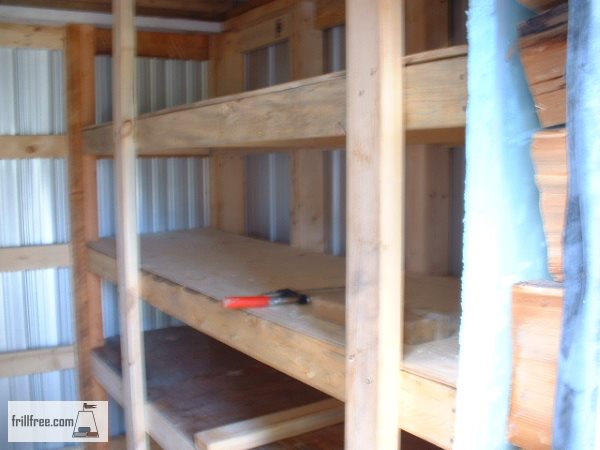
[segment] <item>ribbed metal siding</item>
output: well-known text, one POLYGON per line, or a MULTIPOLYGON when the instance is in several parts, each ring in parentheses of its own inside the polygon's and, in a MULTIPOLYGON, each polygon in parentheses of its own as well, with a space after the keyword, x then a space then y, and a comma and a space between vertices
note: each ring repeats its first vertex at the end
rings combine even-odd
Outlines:
MULTIPOLYGON (((346 250, 346 153, 344 149, 325 152, 325 168, 324 172, 325 182, 325 224, 326 230, 325 235, 326 251, 335 255, 344 255, 346 250)), ((324 31, 324 65, 326 73, 345 70, 346 66, 345 49, 345 26, 341 25, 324 31)))
MULTIPOLYGON (((64 243, 70 241, 67 165, 65 159, 29 159, 25 160, 0 160, 0 247, 64 243)), ((0 351, 14 351, 74 343, 74 334, 71 268, 62 268, 4 273, 0 273, 0 351)), ((61 134, 65 132, 65 90, 63 53, 59 51, 1 48, 0 53, 0 90, 2 94, 0 105, 0 135, 61 134)), ((0 403, 6 405, 7 400, 76 400, 78 387, 75 370, 48 373, 0 379, 0 403)), ((7 449, 32 449, 59 448, 63 444, 5 444, 7 449)), ((0 429, 0 442, 7 443, 6 426, 0 429)), ((6 407, 0 411, 0 420, 5 421, 6 407)))
MULTIPOLYGON (((248 234, 265 238, 274 241, 289 243, 290 237, 291 185, 291 155, 287 153, 252 154, 246 157, 246 193, 247 209, 246 225, 248 234)), ((245 55, 245 90, 257 89, 289 81, 290 77, 290 66, 289 43, 283 42, 250 52, 245 55)))

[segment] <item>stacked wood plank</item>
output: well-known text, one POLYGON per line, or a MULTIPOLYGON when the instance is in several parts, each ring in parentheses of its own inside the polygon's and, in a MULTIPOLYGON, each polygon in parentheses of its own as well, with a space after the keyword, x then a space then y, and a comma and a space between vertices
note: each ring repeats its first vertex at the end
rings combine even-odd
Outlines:
POLYGON ((532 156, 535 162, 536 180, 540 193, 540 208, 542 213, 547 244, 549 271, 557 281, 562 281, 564 276, 563 271, 563 238, 566 221, 568 174, 567 153, 567 133, 565 129, 545 130, 535 134, 532 145, 532 156))
POLYGON ((511 443, 526 449, 552 449, 552 423, 557 373, 564 290, 560 284, 553 282, 528 282, 516 285, 513 289, 513 312, 514 368, 511 412, 509 422, 509 436, 511 443))
POLYGON ((566 89, 565 70, 567 45, 568 9, 567 5, 563 4, 525 22, 520 26, 520 47, 522 60, 531 91, 534 97, 539 118, 543 128, 564 124, 566 120, 566 89))

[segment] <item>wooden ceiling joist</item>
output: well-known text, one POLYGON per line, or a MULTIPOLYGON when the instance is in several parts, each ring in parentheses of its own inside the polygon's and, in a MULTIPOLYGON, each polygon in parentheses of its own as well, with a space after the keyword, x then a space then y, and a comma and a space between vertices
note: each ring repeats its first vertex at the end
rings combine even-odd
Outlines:
MULTIPOLYGON (((225 19, 227 12, 233 8, 233 0, 136 0, 136 15, 159 17, 186 18, 190 19, 220 21, 225 19)), ((0 0, 0 4, 44 8, 76 10, 82 11, 111 13, 111 0, 0 0)))
MULTIPOLYGON (((143 31, 138 31, 137 36, 137 52, 138 56, 176 59, 191 60, 207 60, 209 56, 209 39, 207 35, 192 33, 187 34, 143 31)), ((96 54, 112 54, 112 33, 110 29, 96 28, 96 54)))

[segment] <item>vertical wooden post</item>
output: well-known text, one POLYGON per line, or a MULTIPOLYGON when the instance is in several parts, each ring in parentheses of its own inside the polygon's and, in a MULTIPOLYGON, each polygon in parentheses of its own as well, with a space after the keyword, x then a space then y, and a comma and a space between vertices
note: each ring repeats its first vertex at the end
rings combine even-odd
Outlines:
POLYGON ((399 449, 399 381, 401 354, 403 293, 403 265, 404 141, 402 79, 403 29, 403 1, 377 0, 370 2, 347 0, 347 38, 348 60, 347 115, 348 201, 350 206, 348 216, 347 275, 347 320, 346 448, 352 450, 371 448, 382 450, 399 449))
MULTIPOLYGON (((67 29, 66 50, 67 78, 67 97, 69 148, 70 206, 71 214, 74 292, 80 398, 84 400, 101 401, 107 398, 106 392, 94 378, 91 367, 91 349, 103 345, 104 338, 103 331, 101 286, 99 277, 89 271, 85 254, 87 241, 98 239, 98 219, 96 173, 96 157, 84 154, 83 135, 83 126, 95 124, 95 42, 94 27, 89 25, 69 25, 67 29)), ((97 444, 96 448, 108 448, 103 444, 97 444)))
MULTIPOLYGON (((450 199, 451 181, 450 177, 451 167, 451 153, 448 147, 436 145, 409 145, 407 149, 407 181, 406 204, 407 215, 406 230, 406 272, 435 275, 447 275, 450 270, 450 226, 451 210, 450 199)), ((448 0, 422 0, 417 2, 405 2, 405 21, 405 50, 408 54, 445 47, 450 44, 450 6, 448 0)))
MULTIPOLYGON (((293 197, 291 239, 291 245, 295 247, 322 252, 324 247, 324 156, 322 151, 312 150, 294 150, 292 154, 292 173, 293 197)), ((290 41, 292 76, 294 80, 322 74, 323 70, 323 32, 315 27, 315 5, 314 1, 305 0, 297 3, 292 12, 292 33, 290 41)))
MULTIPOLYGON (((211 225, 216 228, 235 233, 243 234, 246 229, 245 168, 245 157, 235 152, 226 152, 220 151, 211 155, 211 225)), ((243 91, 244 85, 244 55, 237 51, 237 44, 238 32, 227 32, 211 37, 210 53, 209 92, 209 97, 228 95, 243 91)))
POLYGON ((136 152, 134 134, 136 109, 135 82, 136 47, 134 18, 135 14, 135 5, 133 0, 113 0, 113 15, 114 19, 113 38, 113 121, 115 141, 116 208, 117 220, 117 252, 122 363, 127 444, 128 450, 141 450, 147 448, 147 439, 145 431, 145 398, 144 361, 139 280, 139 247, 137 230, 136 179, 136 152))

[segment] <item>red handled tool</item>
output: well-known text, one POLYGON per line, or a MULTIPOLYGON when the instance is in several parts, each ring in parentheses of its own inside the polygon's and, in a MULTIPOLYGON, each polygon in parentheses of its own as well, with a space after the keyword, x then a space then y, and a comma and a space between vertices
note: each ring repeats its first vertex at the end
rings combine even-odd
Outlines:
POLYGON ((234 309, 258 308, 276 305, 287 304, 305 304, 309 302, 309 296, 289 289, 283 289, 256 296, 249 296, 227 297, 223 299, 222 304, 225 308, 234 309))

